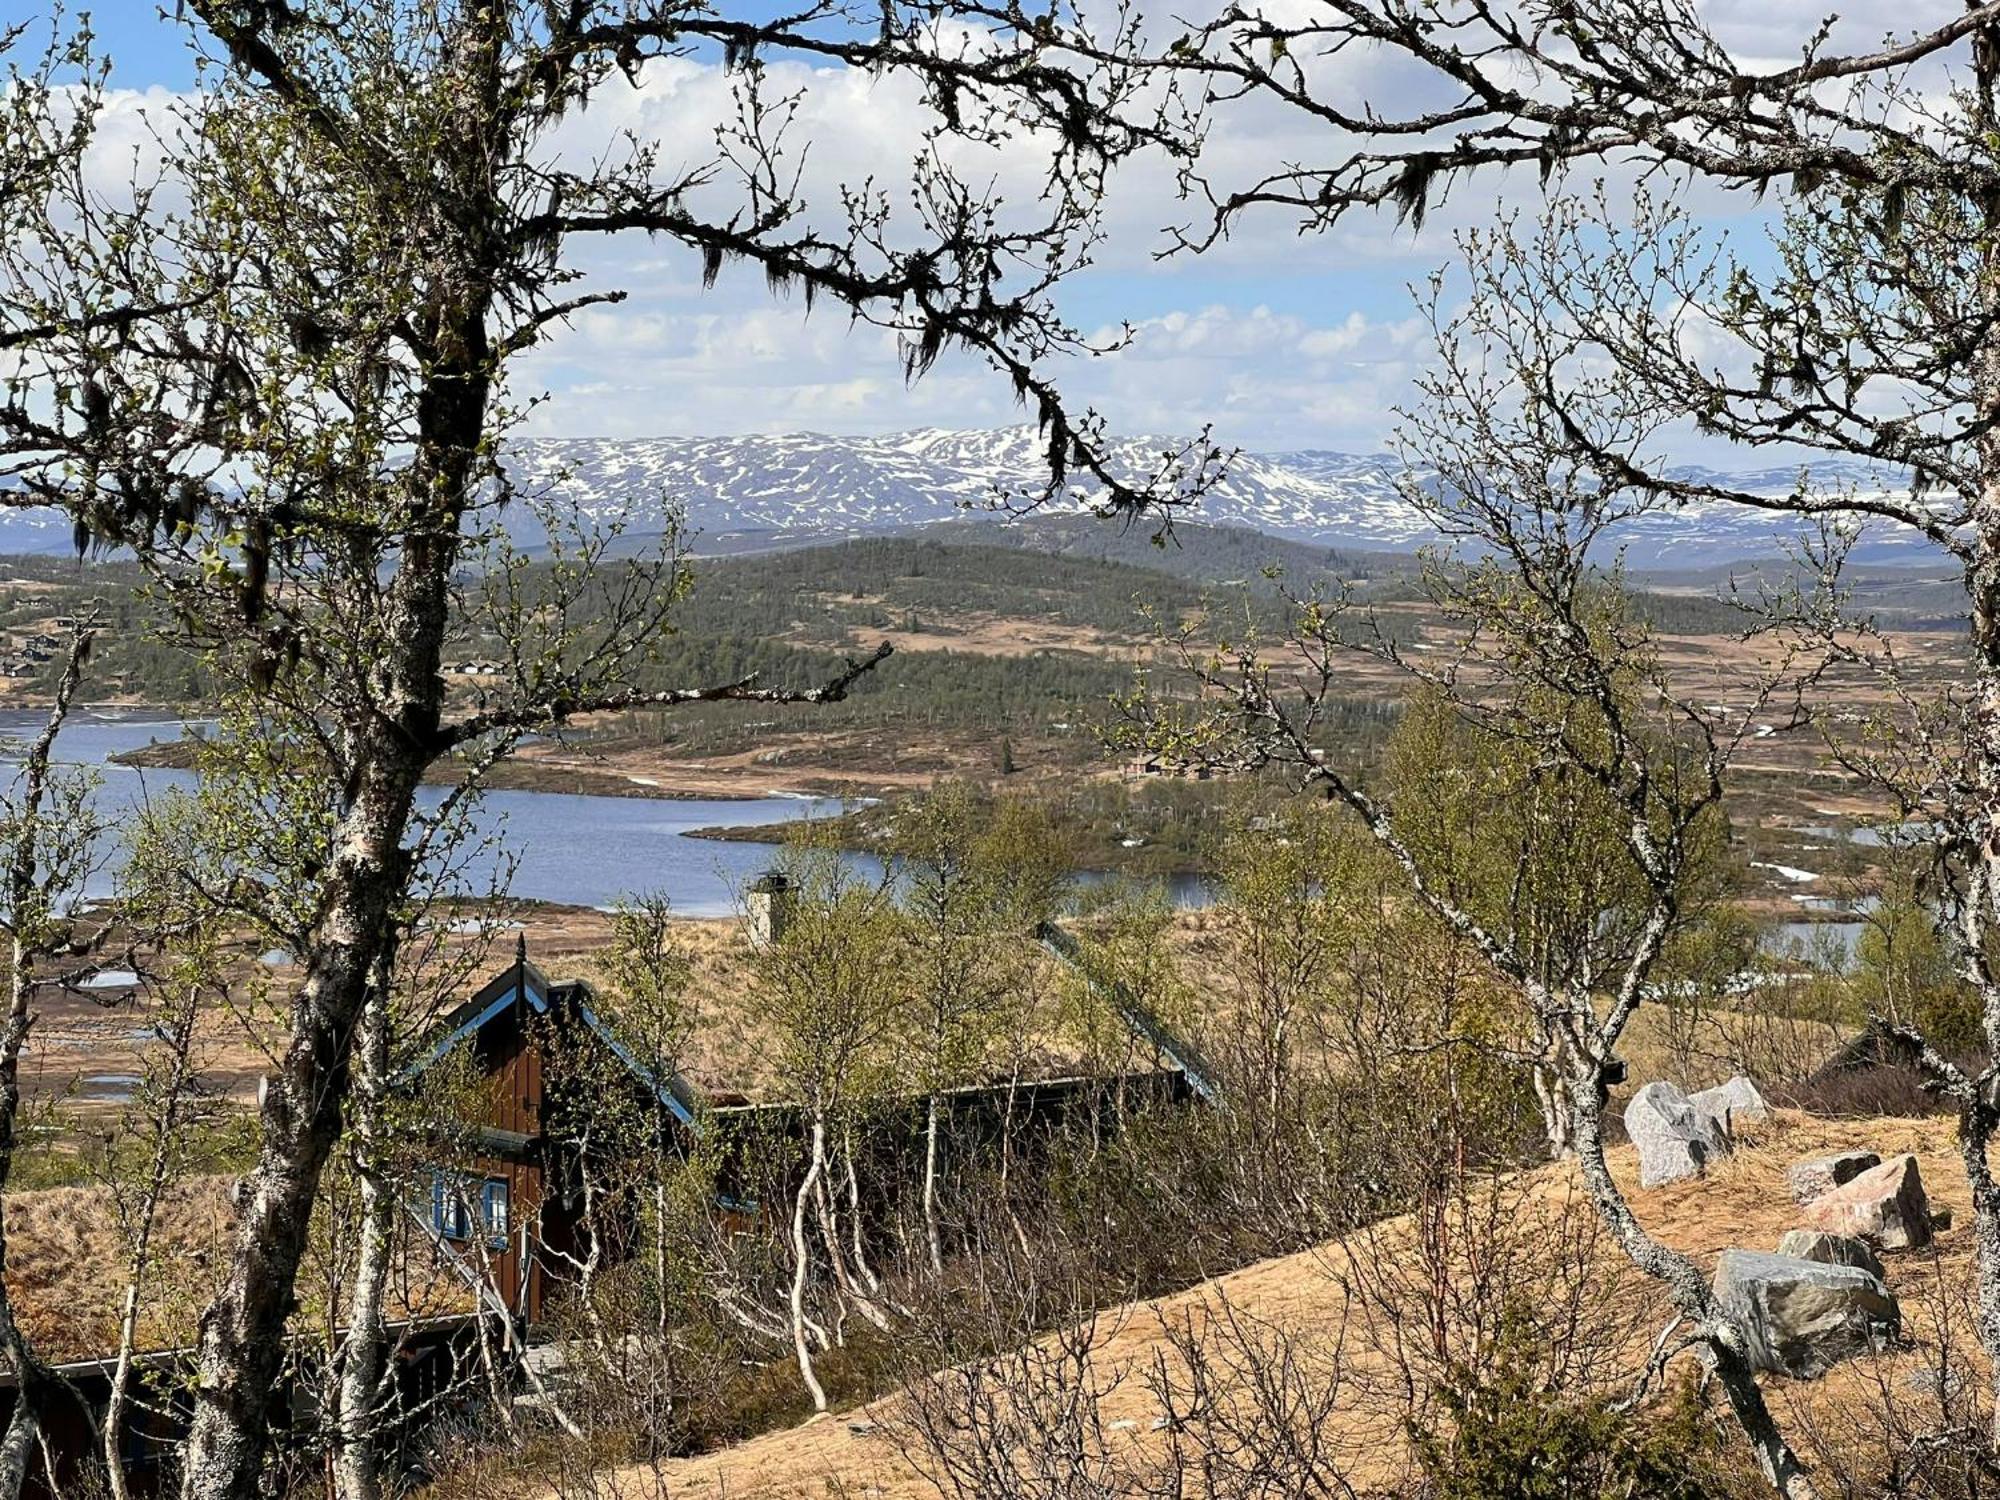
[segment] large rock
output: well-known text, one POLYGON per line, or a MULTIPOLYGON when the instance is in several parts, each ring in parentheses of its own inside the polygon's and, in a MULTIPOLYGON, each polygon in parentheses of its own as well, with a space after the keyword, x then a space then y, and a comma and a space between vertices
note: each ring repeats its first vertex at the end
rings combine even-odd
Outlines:
POLYGON ((1797 1162, 1788 1169, 1787 1176, 1795 1200, 1800 1203, 1809 1203, 1882 1163, 1879 1154, 1867 1151, 1849 1151, 1797 1162))
POLYGON ((1703 1118, 1710 1121, 1725 1138, 1732 1138, 1742 1127, 1766 1120, 1769 1115, 1768 1106, 1750 1078, 1738 1075, 1720 1085, 1693 1093, 1689 1101, 1703 1118))
POLYGON ((1879 1277, 1864 1269, 1754 1251, 1730 1250, 1720 1256, 1713 1286, 1722 1309, 1742 1329, 1753 1366, 1803 1379, 1816 1378, 1839 1361, 1884 1348, 1900 1333, 1900 1306, 1879 1277))
POLYGON ((1624 1119, 1627 1133, 1639 1151, 1642 1187, 1649 1188, 1703 1174, 1710 1162, 1728 1151, 1728 1141, 1716 1120, 1702 1115, 1678 1086, 1658 1080, 1638 1090, 1626 1108, 1624 1119))
POLYGON ((1812 1227, 1836 1234, 1860 1237, 1884 1249, 1920 1248, 1932 1239, 1932 1218, 1915 1156, 1905 1155, 1890 1159, 1814 1200, 1803 1209, 1805 1220, 1812 1227))
POLYGON ((1776 1249, 1779 1255, 1827 1264, 1843 1265, 1865 1270, 1879 1278, 1886 1276, 1880 1259, 1869 1245, 1861 1239, 1818 1230, 1794 1229, 1785 1233, 1776 1249))

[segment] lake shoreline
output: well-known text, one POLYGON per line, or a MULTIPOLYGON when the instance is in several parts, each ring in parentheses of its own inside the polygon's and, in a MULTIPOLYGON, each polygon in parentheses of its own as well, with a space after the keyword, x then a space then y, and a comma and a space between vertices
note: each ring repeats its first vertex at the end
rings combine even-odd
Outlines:
MULTIPOLYGON (((757 802, 773 796, 805 798, 825 795, 810 788, 788 784, 761 790, 745 787, 717 788, 677 785, 607 769, 534 759, 504 758, 488 769, 481 782, 488 790, 619 797, 652 801, 692 801, 757 802)), ((199 746, 193 738, 164 741, 107 756, 111 763, 134 769, 194 770, 199 746)), ((424 778, 428 785, 453 785, 458 779, 451 764, 434 765, 424 778)))
MULTIPOLYGON (((1073 868, 1071 874, 1095 881, 1128 878, 1137 881, 1181 882, 1217 880, 1213 867, 1183 858, 1160 847, 1127 851, 1115 848, 1085 851, 1088 857, 1073 868)), ((831 829, 830 847, 841 854, 882 857, 884 845, 845 814, 835 813, 822 821, 831 829)), ((721 825, 689 829, 684 836, 730 843, 753 843, 776 847, 782 843, 782 825, 721 825)))
MULTIPOLYGON (((773 855, 769 847, 691 840, 690 829, 753 824, 770 829, 763 838, 783 839, 783 827, 802 816, 824 816, 842 805, 828 798, 751 794, 756 782, 741 776, 711 793, 648 774, 648 768, 611 763, 634 779, 591 765, 563 765, 575 755, 574 747, 546 742, 528 748, 537 753, 489 778, 483 795, 467 803, 448 884, 456 901, 503 890, 515 899, 600 908, 642 895, 663 897, 682 916, 725 915, 737 909, 743 887, 769 868, 773 855)), ((92 801, 111 832, 104 858, 84 894, 94 899, 113 895, 128 852, 126 837, 146 810, 198 785, 199 734, 215 732, 210 722, 127 708, 73 714, 56 750, 64 763, 98 770, 92 801)), ((0 743, 23 742, 39 729, 37 710, 17 709, 0 714, 0 743)), ((417 795, 419 815, 434 813, 451 793, 450 785, 425 785, 417 795)))

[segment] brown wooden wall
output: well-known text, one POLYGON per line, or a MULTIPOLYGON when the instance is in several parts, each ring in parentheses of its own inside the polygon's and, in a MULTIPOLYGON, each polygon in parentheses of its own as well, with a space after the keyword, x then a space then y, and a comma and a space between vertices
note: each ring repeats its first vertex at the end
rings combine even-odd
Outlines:
POLYGON ((543 1061, 531 1019, 523 1019, 523 1006, 517 1004, 478 1033, 476 1056, 488 1080, 488 1118, 484 1123, 498 1129, 533 1136, 541 1129, 543 1094, 543 1061))
MULTIPOLYGON (((509 1232, 505 1250, 484 1249, 493 1289, 510 1310, 532 1323, 541 1317, 546 1294, 544 1269, 536 1252, 546 1175, 537 1148, 522 1152, 483 1151, 476 1157, 471 1170, 481 1177, 508 1182, 509 1232)), ((484 1076, 485 1116, 478 1124, 531 1139, 539 1135, 543 1121, 544 1063, 531 1010, 519 1002, 476 1034, 474 1055, 484 1076)))

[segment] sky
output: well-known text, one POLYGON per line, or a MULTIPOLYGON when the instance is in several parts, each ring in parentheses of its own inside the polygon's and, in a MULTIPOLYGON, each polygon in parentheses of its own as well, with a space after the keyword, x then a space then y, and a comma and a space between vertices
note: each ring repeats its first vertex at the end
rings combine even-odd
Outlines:
MULTIPOLYGON (((1479 183, 1457 195, 1417 236, 1386 215, 1351 218, 1332 231, 1304 237, 1280 214, 1247 221, 1213 254, 1161 257, 1165 225, 1193 220, 1162 163, 1144 163, 1115 179, 1106 215, 1111 232, 1093 267, 1065 284, 1058 303, 1069 321, 1108 342, 1127 323, 1131 340, 1118 352, 1049 365, 1071 406, 1096 408, 1117 435, 1185 438, 1209 426, 1223 445, 1266 452, 1313 448, 1368 452, 1383 448, 1431 348, 1409 288, 1452 257, 1452 231, 1533 199, 1532 178, 1479 183)), ((757 271, 732 269, 704 292, 697 255, 664 242, 620 237, 581 252, 594 284, 629 289, 624 305, 587 312, 518 366, 522 392, 546 393, 527 423, 533 435, 606 438, 816 430, 864 435, 924 427, 997 427, 1023 419, 1003 381, 969 359, 947 357, 927 379, 907 385, 890 335, 851 325, 839 308, 772 297, 757 271)), ((905 171, 924 111, 894 79, 878 80, 777 60, 772 81, 802 91, 801 123, 815 179, 905 171)), ((719 66, 678 59, 650 65, 637 92, 614 81, 562 145, 579 151, 626 128, 661 143, 664 161, 702 150, 729 97, 719 66)), ((109 159, 196 77, 182 25, 161 17, 153 0, 103 0, 91 19, 113 66, 114 107, 103 155, 109 159)), ((1328 152, 1298 121, 1252 110, 1221 120, 1210 146, 1227 170, 1243 173, 1328 152)), ((1769 24, 1818 18, 1790 0, 1731 4, 1706 7, 1755 49, 1769 24)))

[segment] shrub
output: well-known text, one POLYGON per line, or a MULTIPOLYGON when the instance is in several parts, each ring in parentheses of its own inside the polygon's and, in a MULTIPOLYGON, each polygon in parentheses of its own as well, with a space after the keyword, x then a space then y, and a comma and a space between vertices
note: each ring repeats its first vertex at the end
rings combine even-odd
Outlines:
POLYGON ((1436 1427, 1412 1427, 1412 1442, 1428 1500, 1717 1500, 1734 1492, 1723 1469, 1721 1444, 1691 1385, 1679 1386, 1661 1409, 1642 1414, 1624 1412, 1601 1399, 1550 1387, 1526 1318, 1512 1319, 1481 1371, 1459 1370, 1439 1394, 1445 1421, 1436 1427))

